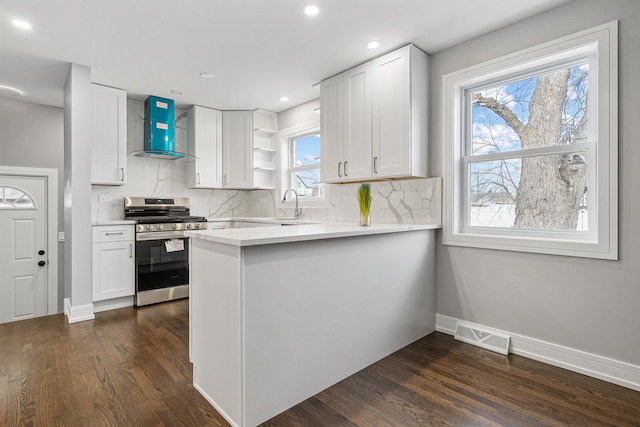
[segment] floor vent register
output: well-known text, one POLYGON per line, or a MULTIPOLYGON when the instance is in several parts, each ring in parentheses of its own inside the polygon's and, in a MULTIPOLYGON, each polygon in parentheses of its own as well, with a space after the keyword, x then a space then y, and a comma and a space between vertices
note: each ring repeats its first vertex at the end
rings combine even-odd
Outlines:
POLYGON ((510 338, 508 335, 475 325, 462 322, 457 322, 454 338, 457 340, 505 355, 509 355, 510 338))

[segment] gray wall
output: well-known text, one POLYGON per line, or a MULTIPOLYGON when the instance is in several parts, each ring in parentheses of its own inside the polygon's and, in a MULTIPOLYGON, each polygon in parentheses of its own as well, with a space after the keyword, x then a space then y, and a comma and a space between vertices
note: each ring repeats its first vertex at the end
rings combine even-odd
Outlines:
POLYGON ((94 119, 93 108, 93 94, 91 84, 91 68, 72 63, 64 88, 64 121, 65 185, 64 202, 65 222, 65 297, 69 298, 70 304, 68 315, 69 322, 73 322, 93 318, 91 262, 92 240, 91 217, 91 142, 93 138, 94 119))
POLYGON ((447 73, 614 20, 619 20, 619 191, 620 261, 606 261, 446 246, 439 245, 437 252, 438 313, 634 364, 640 366, 640 340, 637 335, 640 324, 640 172, 640 147, 638 137, 640 86, 638 74, 640 67, 638 44, 640 37, 640 2, 636 0, 582 0, 572 2, 527 20, 434 54, 431 59, 430 168, 434 176, 442 175, 442 76, 447 73))
MULTIPOLYGON (((50 168, 58 170, 58 230, 62 231, 64 227, 63 205, 62 199, 64 179, 63 109, 60 108, 0 99, 0 164, 7 166, 50 168)), ((64 269, 63 244, 58 243, 58 267, 59 303, 58 310, 62 311, 64 269)))
POLYGON ((295 126, 321 120, 320 119, 320 114, 314 110, 320 108, 320 98, 313 100, 278 113, 278 129, 281 130, 287 129, 295 126))

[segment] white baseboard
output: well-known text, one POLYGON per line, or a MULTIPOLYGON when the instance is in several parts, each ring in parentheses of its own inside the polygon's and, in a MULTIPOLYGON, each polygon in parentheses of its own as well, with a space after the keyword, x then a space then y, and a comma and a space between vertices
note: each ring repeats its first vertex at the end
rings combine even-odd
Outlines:
POLYGON ((69 298, 64 298, 64 312, 67 317, 69 323, 74 323, 87 320, 93 320, 95 317, 92 303, 80 306, 72 306, 69 298))
POLYGON ((124 297, 111 299, 102 301, 97 301, 93 303, 93 309, 94 313, 96 313, 115 309, 133 306, 134 300, 134 296, 124 297))
MULTIPOLYGON (((508 331, 499 331, 512 337, 510 349, 512 353, 539 361, 635 390, 640 391, 640 366, 627 363, 575 349, 512 333, 508 331)), ((436 314, 436 330, 450 335, 454 335, 457 322, 464 320, 436 314)), ((489 327, 491 326, 480 325, 465 321, 465 323, 482 327, 489 327)))

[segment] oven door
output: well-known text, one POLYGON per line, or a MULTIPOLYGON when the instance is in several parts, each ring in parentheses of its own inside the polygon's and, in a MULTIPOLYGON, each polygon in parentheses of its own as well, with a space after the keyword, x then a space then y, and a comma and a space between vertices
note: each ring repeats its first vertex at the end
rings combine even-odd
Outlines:
POLYGON ((189 251, 188 238, 179 238, 148 240, 140 240, 136 241, 136 292, 140 292, 189 284, 189 251))

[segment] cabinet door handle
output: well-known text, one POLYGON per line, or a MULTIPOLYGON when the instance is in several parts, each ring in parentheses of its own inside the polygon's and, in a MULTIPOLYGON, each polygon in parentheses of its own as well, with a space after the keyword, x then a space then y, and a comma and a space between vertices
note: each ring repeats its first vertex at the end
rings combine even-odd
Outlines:
POLYGON ((198 186, 200 183, 200 175, 198 172, 196 175, 197 179, 196 182, 198 186))
POLYGON ((124 169, 122 166, 120 169, 121 177, 120 181, 123 182, 124 182, 125 178, 125 174, 124 169))
POLYGON ((344 174, 346 178, 348 175, 347 171, 347 167, 348 161, 345 161, 344 164, 344 174))
POLYGON ((110 236, 115 235, 119 235, 121 236, 125 233, 121 232, 106 232, 105 235, 110 236))
POLYGON ((377 156, 373 158, 373 164, 374 174, 377 174, 378 173, 377 168, 377 162, 378 158, 377 156))
POLYGON ((227 181, 226 177, 227 178, 226 174, 223 174, 222 179, 222 185, 223 187, 226 186, 226 179, 227 181))
POLYGON ((132 258, 133 252, 132 245, 130 242, 129 247, 129 257, 132 258))
POLYGON ((338 177, 342 177, 341 170, 342 162, 338 162, 338 177))

